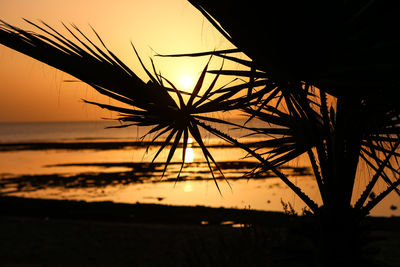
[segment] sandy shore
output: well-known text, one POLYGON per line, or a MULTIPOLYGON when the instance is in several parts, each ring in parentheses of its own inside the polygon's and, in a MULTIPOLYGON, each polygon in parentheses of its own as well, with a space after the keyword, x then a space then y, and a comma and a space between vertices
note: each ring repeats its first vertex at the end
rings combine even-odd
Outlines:
MULTIPOLYGON (((70 201, 40 200, 9 197, 1 197, 0 202, 1 217, 0 224, 0 266, 12 266, 16 264, 46 266, 206 266, 275 266, 313 266, 312 246, 304 234, 304 218, 287 216, 281 213, 264 212, 247 210, 219 209, 200 207, 183 207, 143 204, 130 205, 107 202, 93 203, 70 201), (231 224, 242 227, 235 228, 231 224)), ((367 223, 373 227, 371 236, 374 240, 370 249, 381 248, 376 258, 384 266, 400 266, 398 251, 400 240, 399 218, 370 218, 367 223)))

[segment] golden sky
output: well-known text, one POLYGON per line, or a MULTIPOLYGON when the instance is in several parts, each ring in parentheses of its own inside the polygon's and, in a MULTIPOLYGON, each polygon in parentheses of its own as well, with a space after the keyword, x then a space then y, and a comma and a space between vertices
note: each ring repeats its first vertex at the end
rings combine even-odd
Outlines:
MULTIPOLYGON (((185 0, 44 0, 1 0, 0 19, 17 26, 30 29, 29 25, 21 19, 25 18, 34 21, 42 20, 64 33, 68 34, 62 27, 61 22, 75 24, 84 32, 93 37, 89 24, 94 27, 111 50, 138 74, 142 79, 147 80, 130 45, 130 40, 134 43, 143 60, 150 66, 149 56, 153 58, 157 67, 165 77, 179 85, 181 77, 188 76, 196 80, 209 58, 154 58, 154 52, 168 54, 205 51, 217 49, 233 48, 211 25, 200 13, 185 0)), ((109 99, 100 95, 84 83, 68 83, 63 81, 72 78, 64 73, 0 45, 0 122, 54 121, 96 120, 106 117, 114 117, 110 112, 82 103, 81 99, 110 103, 109 99)), ((221 61, 216 59, 212 61, 214 69, 219 68, 221 61)))

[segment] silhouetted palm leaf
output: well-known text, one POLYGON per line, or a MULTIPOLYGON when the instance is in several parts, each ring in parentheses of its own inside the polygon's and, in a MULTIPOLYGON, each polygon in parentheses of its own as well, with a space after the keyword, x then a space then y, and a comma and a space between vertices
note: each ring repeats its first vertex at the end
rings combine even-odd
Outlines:
MULTIPOLYGON (((193 122, 190 118, 192 113, 196 113, 197 108, 201 107, 207 99, 207 95, 213 90, 214 82, 207 91, 205 97, 200 97, 199 92, 202 86, 207 67, 205 68, 194 89, 187 104, 183 101, 182 93, 170 82, 156 73, 152 74, 147 70, 139 56, 139 60, 150 79, 146 84, 115 55, 109 50, 96 32, 95 33, 103 48, 101 48, 92 41, 76 26, 72 26, 73 30, 64 24, 65 29, 70 33, 77 43, 69 39, 45 23, 41 26, 32 22, 26 21, 46 35, 29 32, 3 22, 0 26, 0 43, 72 75, 91 86, 100 93, 132 107, 126 108, 84 100, 87 103, 96 105, 102 108, 120 113, 119 120, 128 124, 115 127, 125 127, 133 125, 146 126, 154 126, 148 133, 157 133, 152 142, 163 135, 167 136, 153 160, 154 161, 162 150, 171 143, 171 147, 168 154, 163 175, 172 158, 183 134, 183 147, 187 146, 188 130, 200 145, 214 177, 209 160, 216 164, 208 150, 201 140, 201 136, 193 122), (175 102, 168 92, 173 92, 179 97, 179 107, 175 102), (167 88, 162 84, 163 79, 173 88, 167 88)), ((183 163, 185 154, 181 156, 183 163)), ((154 73, 155 71, 154 63, 152 63, 154 73)), ((206 113, 208 108, 202 108, 206 113)))

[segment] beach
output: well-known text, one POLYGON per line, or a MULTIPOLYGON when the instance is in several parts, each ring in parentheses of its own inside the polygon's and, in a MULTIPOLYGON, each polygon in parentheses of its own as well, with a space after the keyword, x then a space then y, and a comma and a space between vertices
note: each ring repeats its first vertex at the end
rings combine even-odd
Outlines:
MULTIPOLYGON (((149 204, 117 204, 109 202, 92 203, 72 201, 29 199, 3 196, 0 200, 1 212, 1 222, 0 233, 2 244, 0 251, 0 266, 13 266, 18 263, 27 266, 211 266, 285 266, 314 266, 313 245, 307 236, 307 218, 290 216, 282 213, 217 208, 168 206, 149 204)), ((396 252, 400 244, 399 218, 386 218, 370 217, 365 220, 365 225, 371 229, 369 237, 372 241, 366 249, 369 255, 376 254, 375 261, 383 266, 400 266, 400 258, 396 252)))

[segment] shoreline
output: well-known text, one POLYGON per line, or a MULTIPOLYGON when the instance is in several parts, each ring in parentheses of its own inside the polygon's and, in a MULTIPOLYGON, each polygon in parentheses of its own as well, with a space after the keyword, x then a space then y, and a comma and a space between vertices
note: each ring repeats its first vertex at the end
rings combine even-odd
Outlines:
MULTIPOLYGON (((131 204, 129 203, 120 203, 109 201, 95 201, 91 202, 75 200, 45 199, 39 198, 29 198, 13 196, 0 196, 0 216, 29 217, 35 218, 54 219, 83 220, 134 223, 152 223, 184 225, 182 224, 192 225, 237 226, 235 225, 248 226, 253 225, 271 227, 285 227, 303 221, 308 221, 307 216, 298 216, 288 215, 283 212, 219 207, 170 205, 162 204, 140 203, 131 204)), ((373 225, 377 230, 381 229, 400 232, 400 216, 385 217, 377 216, 367 216, 364 220, 369 227, 373 225)))
POLYGON ((67 200, 28 198, 9 196, 0 196, 0 214, 3 216, 22 216, 40 218, 83 220, 137 223, 187 224, 192 225, 224 225, 241 224, 246 225, 251 224, 255 224, 271 226, 279 226, 290 221, 289 217, 283 213, 267 211, 233 209, 220 207, 216 208, 201 206, 179 206, 159 204, 135 203, 137 204, 115 203, 110 201, 94 202, 67 200))

